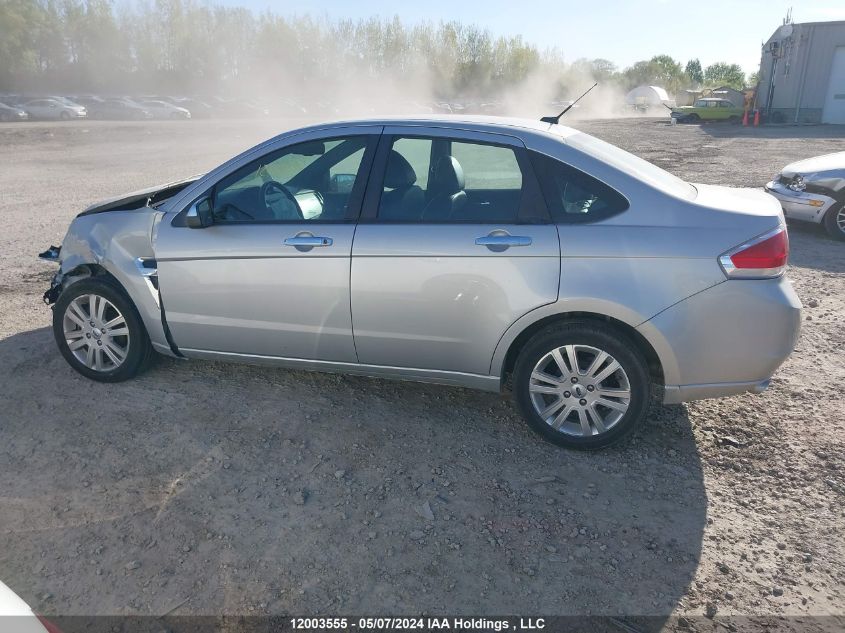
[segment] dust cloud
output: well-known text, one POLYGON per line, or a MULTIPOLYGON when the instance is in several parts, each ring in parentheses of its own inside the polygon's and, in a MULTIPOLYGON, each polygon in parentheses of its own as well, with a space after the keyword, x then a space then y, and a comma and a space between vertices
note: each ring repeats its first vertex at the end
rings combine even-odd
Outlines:
MULTIPOLYGON (((75 12, 62 3, 40 2, 14 18, 13 47, 0 47, 0 101, 20 104, 40 96, 60 96, 81 101, 95 116, 98 99, 161 99, 192 110, 196 117, 266 117, 315 120, 365 116, 445 113, 507 115, 534 118, 558 113, 596 81, 600 84, 565 116, 571 120, 644 115, 627 107, 624 98, 631 81, 608 60, 565 59, 560 50, 541 50, 518 35, 499 37, 476 25, 453 22, 404 23, 399 17, 345 20, 305 15, 287 16, 268 11, 258 14, 242 8, 192 0, 171 0, 159 3, 127 2, 116 5, 83 1, 75 12)), ((648 114, 665 117, 665 108, 655 107, 648 114)))

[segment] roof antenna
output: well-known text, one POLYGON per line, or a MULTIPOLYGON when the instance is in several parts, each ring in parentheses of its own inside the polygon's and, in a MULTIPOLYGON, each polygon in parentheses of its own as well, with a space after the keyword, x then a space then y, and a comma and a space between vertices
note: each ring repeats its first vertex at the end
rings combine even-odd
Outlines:
POLYGON ((594 88, 598 85, 598 81, 574 101, 565 108, 561 113, 556 116, 549 116, 540 118, 541 122, 553 124, 558 124, 560 119, 564 115, 579 101, 585 96, 594 88))

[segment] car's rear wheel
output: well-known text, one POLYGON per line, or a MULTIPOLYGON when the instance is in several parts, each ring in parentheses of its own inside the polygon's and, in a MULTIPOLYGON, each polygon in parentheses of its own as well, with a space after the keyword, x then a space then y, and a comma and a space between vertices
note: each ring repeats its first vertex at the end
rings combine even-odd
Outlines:
POLYGON ((61 120, 66 121, 70 119, 70 114, 66 111, 62 111, 60 114, 60 116, 61 120))
POLYGON ((632 341, 612 328, 590 323, 573 322, 548 328, 534 335, 523 348, 518 357, 514 373, 514 387, 516 399, 529 425, 546 440, 565 447, 586 450, 603 448, 631 434, 644 419, 650 397, 651 385, 646 361, 632 341))
POLYGON ((147 363, 153 354, 147 333, 136 309, 124 291, 109 281, 93 278, 74 283, 61 294, 54 307, 53 318, 53 330, 55 339, 63 356, 72 367, 86 377, 103 382, 118 382, 134 377, 147 363))
POLYGON ((826 215, 824 221, 825 228, 831 237, 840 240, 845 240, 845 204, 840 203, 829 210, 826 215))

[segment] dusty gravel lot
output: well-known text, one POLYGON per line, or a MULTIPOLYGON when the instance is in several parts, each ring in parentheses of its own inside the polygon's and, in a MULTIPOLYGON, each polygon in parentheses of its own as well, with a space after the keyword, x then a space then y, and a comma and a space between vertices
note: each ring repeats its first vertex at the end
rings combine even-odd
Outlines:
MULTIPOLYGON (((154 124, 89 122, 0 126, 0 408, 0 577, 38 611, 61 614, 191 614, 472 613, 699 615, 716 608, 718 614, 845 615, 845 457, 845 247, 813 227, 793 226, 790 276, 806 308, 799 347, 765 394, 652 409, 647 425, 629 444, 596 454, 576 454, 547 445, 531 434, 508 399, 461 389, 223 364, 163 360, 139 379, 118 385, 96 384, 74 373, 56 351, 49 328, 50 310, 39 301, 53 270, 34 256, 60 239, 73 216, 93 200, 205 170, 284 127, 280 122, 191 122, 154 124)), ((748 130, 730 126, 676 126, 645 120, 579 122, 578 127, 632 151, 693 182, 759 187, 789 161, 845 148, 845 129, 831 127, 748 130)))

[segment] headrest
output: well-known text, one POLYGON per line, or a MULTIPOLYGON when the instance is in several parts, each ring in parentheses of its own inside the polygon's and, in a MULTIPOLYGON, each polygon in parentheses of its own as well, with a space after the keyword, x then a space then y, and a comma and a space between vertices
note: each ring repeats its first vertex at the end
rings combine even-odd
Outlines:
POLYGON ((388 157, 384 186, 391 189, 410 187, 416 182, 417 178, 415 171, 411 165, 400 153, 395 150, 391 150, 388 157))
POLYGON ((463 190, 465 186, 465 182, 463 170, 459 162, 452 156, 444 156, 437 163, 434 174, 434 178, 437 188, 443 193, 453 194, 463 190))

